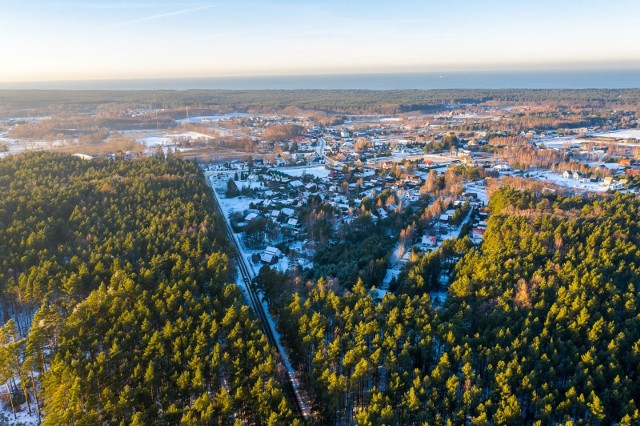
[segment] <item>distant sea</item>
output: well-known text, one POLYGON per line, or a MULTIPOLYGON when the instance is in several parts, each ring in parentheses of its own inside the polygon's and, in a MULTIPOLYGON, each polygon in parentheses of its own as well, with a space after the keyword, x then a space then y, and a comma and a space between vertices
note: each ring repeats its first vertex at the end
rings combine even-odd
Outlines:
POLYGON ((555 71, 489 71, 369 74, 272 76, 151 79, 39 82, 17 83, 0 83, 0 89, 45 89, 68 90, 154 90, 158 89, 171 90, 209 89, 243 90, 274 89, 357 89, 380 90, 423 89, 503 89, 514 88, 537 89, 574 89, 597 88, 603 89, 626 88, 640 88, 640 68, 634 69, 565 70, 555 71))

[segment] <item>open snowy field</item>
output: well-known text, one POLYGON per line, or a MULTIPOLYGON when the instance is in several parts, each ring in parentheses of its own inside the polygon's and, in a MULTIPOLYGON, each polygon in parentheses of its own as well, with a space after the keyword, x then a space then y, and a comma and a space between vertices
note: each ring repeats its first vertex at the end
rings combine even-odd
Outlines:
POLYGON ((281 172, 293 177, 300 177, 306 174, 308 175, 312 175, 319 178, 325 178, 329 176, 330 170, 322 166, 318 166, 314 167, 309 167, 291 168, 283 167, 275 169, 281 172))
POLYGON ((548 181, 562 187, 575 189, 592 192, 603 192, 609 189, 601 182, 581 182, 578 180, 571 178, 564 178, 561 174, 549 171, 543 171, 541 172, 537 172, 531 175, 532 178, 542 181, 548 181))
POLYGON ((190 123, 198 124, 199 123, 207 123, 218 122, 224 120, 239 118, 249 117, 253 116, 251 114, 235 112, 231 113, 217 115, 203 116, 198 116, 177 120, 176 121, 181 124, 190 123))
POLYGON ((178 141, 186 139, 192 140, 205 139, 209 139, 212 137, 203 133, 191 132, 173 133, 169 133, 151 134, 139 137, 136 141, 146 146, 147 148, 161 146, 170 146, 175 145, 178 141))
POLYGON ((590 140, 586 139, 580 139, 573 136, 564 136, 562 137, 555 137, 549 138, 533 139, 537 146, 544 144, 544 148, 554 148, 558 149, 571 147, 573 145, 580 145, 590 140))
POLYGON ((179 142, 187 139, 193 141, 205 139, 211 139, 211 136, 196 132, 190 132, 174 133, 153 133, 140 136, 136 138, 136 143, 143 145, 149 154, 161 146, 166 154, 167 148, 172 148, 179 151, 188 151, 192 148, 186 148, 177 146, 179 142))
MULTIPOLYGON (((231 213, 238 212, 242 212, 250 208, 250 203, 258 203, 262 201, 262 199, 243 196, 228 198, 225 195, 228 179, 234 176, 234 172, 225 172, 216 174, 210 177, 212 186, 215 188, 221 207, 227 218, 231 213)), ((249 186, 253 183, 249 181, 235 181, 237 186, 241 189, 244 186, 249 186)))
POLYGON ((465 185, 465 191, 470 192, 476 194, 479 201, 484 203, 485 207, 487 204, 488 206, 489 198, 487 194, 487 189, 485 184, 481 182, 471 182, 465 185))
POLYGON ((635 146, 635 140, 640 140, 640 129, 624 129, 607 132, 591 134, 591 138, 581 138, 574 136, 562 136, 536 139, 533 140, 539 147, 541 143, 547 148, 566 148, 573 145, 578 146, 590 142, 604 142, 601 140, 599 141, 598 138, 610 138, 628 142, 620 145, 626 145, 635 146))
POLYGON ((610 138, 623 139, 635 139, 640 140, 640 129, 623 129, 599 134, 595 135, 597 136, 610 138))
POLYGON ((423 157, 425 161, 430 161, 434 163, 448 163, 458 158, 448 155, 442 155, 424 154, 423 157))
POLYGON ((3 157, 7 155, 16 154, 33 150, 44 150, 52 148, 65 146, 66 142, 62 140, 57 140, 50 143, 46 141, 19 141, 5 137, 0 137, 0 145, 5 145, 8 151, 0 152, 0 157, 3 157))

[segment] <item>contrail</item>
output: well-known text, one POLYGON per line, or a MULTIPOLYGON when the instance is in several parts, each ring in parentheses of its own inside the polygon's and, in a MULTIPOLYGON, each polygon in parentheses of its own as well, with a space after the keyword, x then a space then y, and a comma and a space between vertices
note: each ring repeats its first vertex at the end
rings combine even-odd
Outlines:
POLYGON ((159 14, 120 23, 116 26, 123 26, 136 24, 165 18, 187 14, 199 11, 213 8, 216 5, 207 5, 209 6, 204 6, 171 12, 159 14))

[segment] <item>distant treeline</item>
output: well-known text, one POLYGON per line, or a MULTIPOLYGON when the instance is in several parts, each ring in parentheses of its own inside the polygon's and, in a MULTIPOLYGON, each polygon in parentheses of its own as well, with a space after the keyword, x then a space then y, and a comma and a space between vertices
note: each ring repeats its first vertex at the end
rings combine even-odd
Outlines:
POLYGON ((66 91, 44 90, 0 90, 0 113, 5 114, 30 109, 42 112, 69 109, 85 110, 108 103, 126 103, 166 109, 186 107, 206 108, 223 111, 271 112, 291 107, 335 113, 379 113, 383 114, 422 111, 430 112, 451 104, 496 102, 574 102, 600 106, 604 104, 631 104, 640 100, 640 89, 583 89, 577 90, 547 89, 440 89, 436 90, 222 90, 199 90, 177 91, 166 90, 148 91, 66 91))

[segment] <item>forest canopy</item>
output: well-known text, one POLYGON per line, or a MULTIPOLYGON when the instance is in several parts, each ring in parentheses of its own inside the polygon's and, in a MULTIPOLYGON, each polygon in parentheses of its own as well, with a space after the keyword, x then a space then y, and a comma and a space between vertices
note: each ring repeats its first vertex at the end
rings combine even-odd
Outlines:
POLYGON ((631 425, 640 422, 640 220, 640 201, 633 195, 616 195, 599 199, 522 192, 505 187, 497 191, 490 201, 491 216, 481 247, 468 250, 457 266, 444 308, 435 308, 421 282, 434 266, 429 261, 409 273, 406 284, 379 300, 375 291, 368 291, 361 280, 347 293, 321 278, 314 285, 283 302, 280 329, 313 399, 323 424, 431 424, 515 425, 578 424, 587 425, 612 424, 631 425))
MULTIPOLYGON (((548 425, 635 425, 640 419, 640 200, 633 194, 574 196, 511 189, 506 183, 490 197, 488 226, 481 246, 473 246, 466 236, 412 262, 392 291, 381 298, 374 288, 377 278, 375 246, 390 242, 373 224, 356 222, 352 234, 383 235, 359 248, 355 243, 328 247, 324 267, 309 283, 286 282, 287 274, 261 272, 259 285, 264 289, 279 330, 319 424, 397 425, 401 424, 548 425), (440 267, 439 258, 458 259, 443 307, 433 305, 429 293, 440 267), (345 287, 323 276, 344 272, 345 287), (339 262, 363 260, 350 269, 339 262)), ((86 161, 70 156, 36 153, 0 160, 0 357, 0 379, 10 389, 11 403, 28 402, 46 425, 71 424, 293 424, 297 421, 281 385, 286 374, 237 289, 220 218, 201 170, 194 164, 174 159, 153 158, 131 161, 99 160, 86 161)))
POLYGON ((295 419, 281 388, 279 362, 234 283, 233 266, 227 254, 221 218, 214 213, 213 199, 201 171, 195 164, 175 159, 153 158, 131 161, 98 160, 87 161, 71 156, 41 153, 14 156, 0 161, 0 314, 3 326, 0 335, 0 382, 7 382, 13 404, 27 402, 45 425, 78 424, 233 424, 236 419, 250 423, 293 423, 295 419))
POLYGON ((143 91, 101 91, 97 90, 77 91, 49 90, 0 90, 0 103, 6 111, 17 111, 36 110, 43 114, 69 109, 93 111, 99 105, 115 103, 139 105, 147 105, 152 108, 180 109, 180 118, 184 118, 184 107, 188 107, 222 111, 275 112, 294 108, 332 113, 370 113, 389 114, 413 111, 434 112, 449 104, 497 102, 540 102, 545 103, 572 102, 597 106, 608 104, 625 105, 637 103, 640 99, 640 89, 438 89, 434 90, 191 90, 181 91, 165 90, 143 91))

